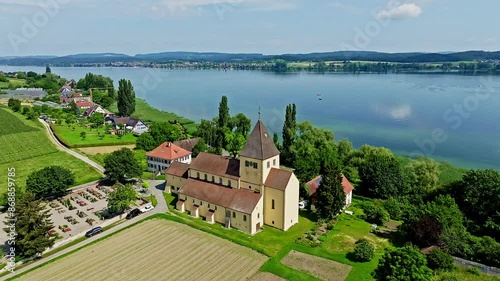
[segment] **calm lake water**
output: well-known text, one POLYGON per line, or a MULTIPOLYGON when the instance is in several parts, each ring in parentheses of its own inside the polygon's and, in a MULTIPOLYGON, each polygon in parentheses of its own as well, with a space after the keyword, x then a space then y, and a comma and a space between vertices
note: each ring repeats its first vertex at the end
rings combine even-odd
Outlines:
MULTIPOLYGON (((253 71, 185 70, 168 70, 133 68, 63 68, 53 67, 52 72, 69 79, 78 79, 91 72, 111 77, 116 83, 120 78, 130 79, 135 87, 137 96, 142 98, 155 107, 196 120, 209 119, 216 115, 221 95, 228 96, 231 114, 242 112, 255 122, 261 106, 262 118, 270 132, 280 132, 286 104, 297 103, 297 117, 299 121, 310 120, 314 125, 334 131, 336 139, 348 138, 357 147, 366 144, 386 147, 401 155, 426 154, 433 158, 469 168, 489 168, 500 169, 500 77, 429 74, 340 74, 290 73, 281 74, 253 71)), ((2 71, 35 71, 41 74, 46 69, 42 67, 22 67, 0 66, 2 71)))

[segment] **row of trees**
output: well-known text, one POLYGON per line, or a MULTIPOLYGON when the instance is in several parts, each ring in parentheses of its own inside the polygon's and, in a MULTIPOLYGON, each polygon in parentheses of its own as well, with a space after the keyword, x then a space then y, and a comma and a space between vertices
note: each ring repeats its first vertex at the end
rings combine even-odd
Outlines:
MULTIPOLYGON (((382 224, 391 218, 404 221, 400 231, 402 237, 420 247, 438 245, 448 253, 499 267, 500 245, 492 237, 500 237, 499 232, 498 202, 500 202, 500 173, 492 170, 472 170, 465 173, 461 180, 448 184, 440 183, 439 178, 441 164, 426 158, 409 159, 396 156, 388 149, 365 145, 355 151, 348 140, 335 141, 332 132, 313 127, 309 122, 295 123, 296 106, 292 105, 286 107, 284 127, 282 134, 283 143, 279 143, 277 136, 274 137, 276 144, 281 147, 281 162, 294 168, 297 176, 302 183, 307 182, 318 175, 322 175, 323 179, 320 186, 316 203, 317 213, 321 218, 330 219, 342 209, 345 199, 341 186, 341 174, 345 175, 356 187, 356 194, 374 199, 373 203, 363 205, 365 219, 372 223, 382 224), (480 238, 471 234, 488 236, 480 238)), ((306 188, 301 188, 302 196, 306 196, 306 188)))
POLYGON ((242 149, 250 132, 251 124, 251 120, 243 114, 239 113, 231 117, 229 111, 228 100, 226 96, 223 96, 219 105, 219 115, 211 120, 201 120, 201 124, 198 126, 197 135, 206 141, 207 145, 211 147, 213 153, 222 154, 222 150, 225 149, 234 157, 236 157, 242 149))

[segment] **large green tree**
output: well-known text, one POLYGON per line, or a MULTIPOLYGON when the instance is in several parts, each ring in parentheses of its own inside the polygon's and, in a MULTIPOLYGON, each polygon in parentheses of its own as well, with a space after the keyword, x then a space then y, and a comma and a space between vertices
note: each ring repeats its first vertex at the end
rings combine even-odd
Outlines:
POLYGON ((113 86, 113 81, 111 78, 91 73, 87 73, 84 78, 80 79, 77 84, 76 86, 80 89, 88 90, 91 88, 112 88, 113 86))
POLYGON ((195 157, 200 153, 202 152, 206 152, 208 151, 208 147, 203 138, 201 138, 194 147, 192 152, 192 156, 195 157))
POLYGON ((121 116, 131 116, 135 111, 135 93, 132 84, 129 80, 121 79, 119 82, 118 96, 117 99, 118 114, 121 116))
POLYGON ((130 149, 126 148, 122 148, 122 149, 115 151, 106 157, 104 160, 105 175, 107 176, 109 180, 114 182, 118 180, 123 182, 128 178, 138 177, 142 175, 142 170, 139 162, 135 159, 134 154, 130 149))
POLYGON ((88 118, 88 122, 92 123, 96 126, 100 126, 104 124, 105 120, 104 116, 102 114, 98 113, 94 113, 93 115, 88 118))
POLYGON ((173 142, 185 138, 185 133, 184 135, 183 129, 181 125, 177 123, 173 124, 169 122, 156 122, 151 125, 149 129, 149 133, 155 141, 155 147, 166 141, 173 142))
POLYGON ((340 165, 336 159, 332 159, 323 164, 321 175, 323 176, 317 192, 317 197, 315 202, 315 206, 320 217, 328 220, 331 219, 341 212, 345 205, 346 197, 342 185, 342 177, 340 167, 340 165))
POLYGON ((406 177, 405 182, 407 186, 409 193, 417 195, 423 195, 427 194, 437 188, 439 177, 440 172, 439 168, 439 164, 435 161, 431 159, 427 158, 419 158, 410 161, 403 169, 406 177))
POLYGON ((246 138, 246 137, 250 132, 251 125, 251 121, 247 116, 242 113, 238 113, 238 114, 230 118, 230 127, 234 129, 235 132, 240 134, 246 138))
POLYGON ((216 145, 217 139, 217 123, 214 121, 206 120, 202 119, 200 125, 198 125, 197 130, 197 135, 206 141, 207 145, 212 146, 212 147, 216 145))
POLYGON ((229 152, 232 157, 236 157, 240 153, 243 148, 245 144, 246 139, 245 138, 241 133, 235 132, 230 132, 226 133, 226 145, 225 149, 229 152))
POLYGON ((59 195, 64 194, 69 187, 74 184, 75 180, 74 174, 68 169, 60 166, 50 166, 34 172, 29 175, 26 181, 26 191, 31 193, 37 198, 42 198, 50 196, 59 195))
POLYGON ((460 209, 465 215, 468 220, 467 227, 474 233, 482 235, 488 235, 492 237, 500 237, 500 173, 493 170, 471 170, 464 175, 461 180, 454 184, 452 184, 451 191, 460 209))
POLYGON ((24 258, 31 257, 42 252, 48 248, 54 245, 54 238, 47 233, 54 227, 50 219, 50 210, 46 208, 45 203, 36 199, 34 195, 30 193, 23 193, 25 194, 16 195, 16 201, 14 214, 15 220, 10 220, 4 223, 9 227, 3 228, 7 233, 11 233, 11 224, 13 224, 16 234, 17 234, 14 239, 15 245, 7 243, 13 248, 14 246, 16 255, 24 258))
POLYGON ((108 211, 111 213, 121 213, 128 209, 129 207, 137 197, 137 194, 132 185, 126 184, 128 185, 120 185, 113 191, 109 194, 108 201, 108 211))
POLYGON ((378 266, 373 273, 373 277, 378 281, 394 281, 398 280, 417 281, 430 281, 433 277, 432 271, 427 266, 427 262, 425 257, 418 249, 411 246, 405 246, 405 247, 393 250, 387 249, 383 256, 379 261, 378 266))
POLYGON ((229 128, 230 122, 230 116, 229 111, 228 100, 226 96, 222 96, 221 101, 219 104, 219 112, 217 120, 216 136, 215 150, 216 148, 217 153, 221 154, 223 149, 227 144, 226 137, 226 133, 232 129, 229 128))
POLYGON ((283 143, 282 141, 281 161, 286 165, 293 165, 292 146, 295 142, 296 135, 297 131, 296 114, 296 104, 289 104, 286 108, 285 115, 285 119, 282 131, 282 135, 283 143))
POLYGON ((141 150, 147 151, 151 151, 155 149, 158 145, 154 138, 153 138, 149 132, 145 132, 138 137, 136 141, 136 149, 141 150))
POLYGON ((393 155, 377 154, 369 154, 363 162, 359 170, 359 175, 361 180, 360 191, 366 196, 374 198, 388 198, 397 195, 403 195, 405 194, 402 170, 399 162, 393 155))

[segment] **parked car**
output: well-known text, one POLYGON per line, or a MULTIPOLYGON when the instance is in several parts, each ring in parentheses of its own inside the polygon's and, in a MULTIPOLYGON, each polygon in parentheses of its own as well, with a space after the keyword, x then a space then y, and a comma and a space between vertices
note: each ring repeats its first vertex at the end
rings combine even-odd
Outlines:
POLYGON ((150 211, 154 209, 154 206, 148 204, 148 205, 143 206, 139 208, 142 213, 150 211))
POLYGON ((126 219, 131 219, 139 215, 142 212, 137 208, 136 208, 132 210, 127 214, 126 219))
POLYGON ((306 208, 308 204, 307 205, 307 201, 302 201, 300 202, 299 203, 299 208, 301 209, 305 209, 306 208))
POLYGON ((91 237, 102 232, 103 231, 102 227, 98 226, 97 226, 86 232, 85 236, 87 237, 91 237))

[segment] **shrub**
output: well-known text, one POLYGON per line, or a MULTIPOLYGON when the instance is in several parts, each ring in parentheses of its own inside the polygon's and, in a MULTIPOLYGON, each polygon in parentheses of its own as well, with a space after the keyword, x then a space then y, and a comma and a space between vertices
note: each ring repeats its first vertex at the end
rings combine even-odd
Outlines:
POLYGON ((363 262, 367 262, 374 258, 374 247, 365 239, 361 239, 356 242, 356 245, 354 249, 354 257, 356 261, 363 262))
POLYGON ((469 273, 479 276, 481 275, 481 271, 478 268, 470 266, 468 267, 467 267, 466 271, 469 273))
POLYGON ((390 217, 388 212, 382 208, 371 204, 363 206, 363 209, 366 216, 366 220, 371 223, 375 223, 376 224, 381 225, 388 221, 389 221, 390 217))
POLYGON ((333 230, 335 225, 335 223, 334 222, 330 222, 328 223, 326 228, 328 229, 326 230, 333 230))
POLYGON ((449 271, 453 270, 454 266, 454 261, 450 254, 444 252, 439 249, 434 249, 430 251, 430 252, 427 256, 427 261, 428 267, 434 270, 438 270, 449 271))

